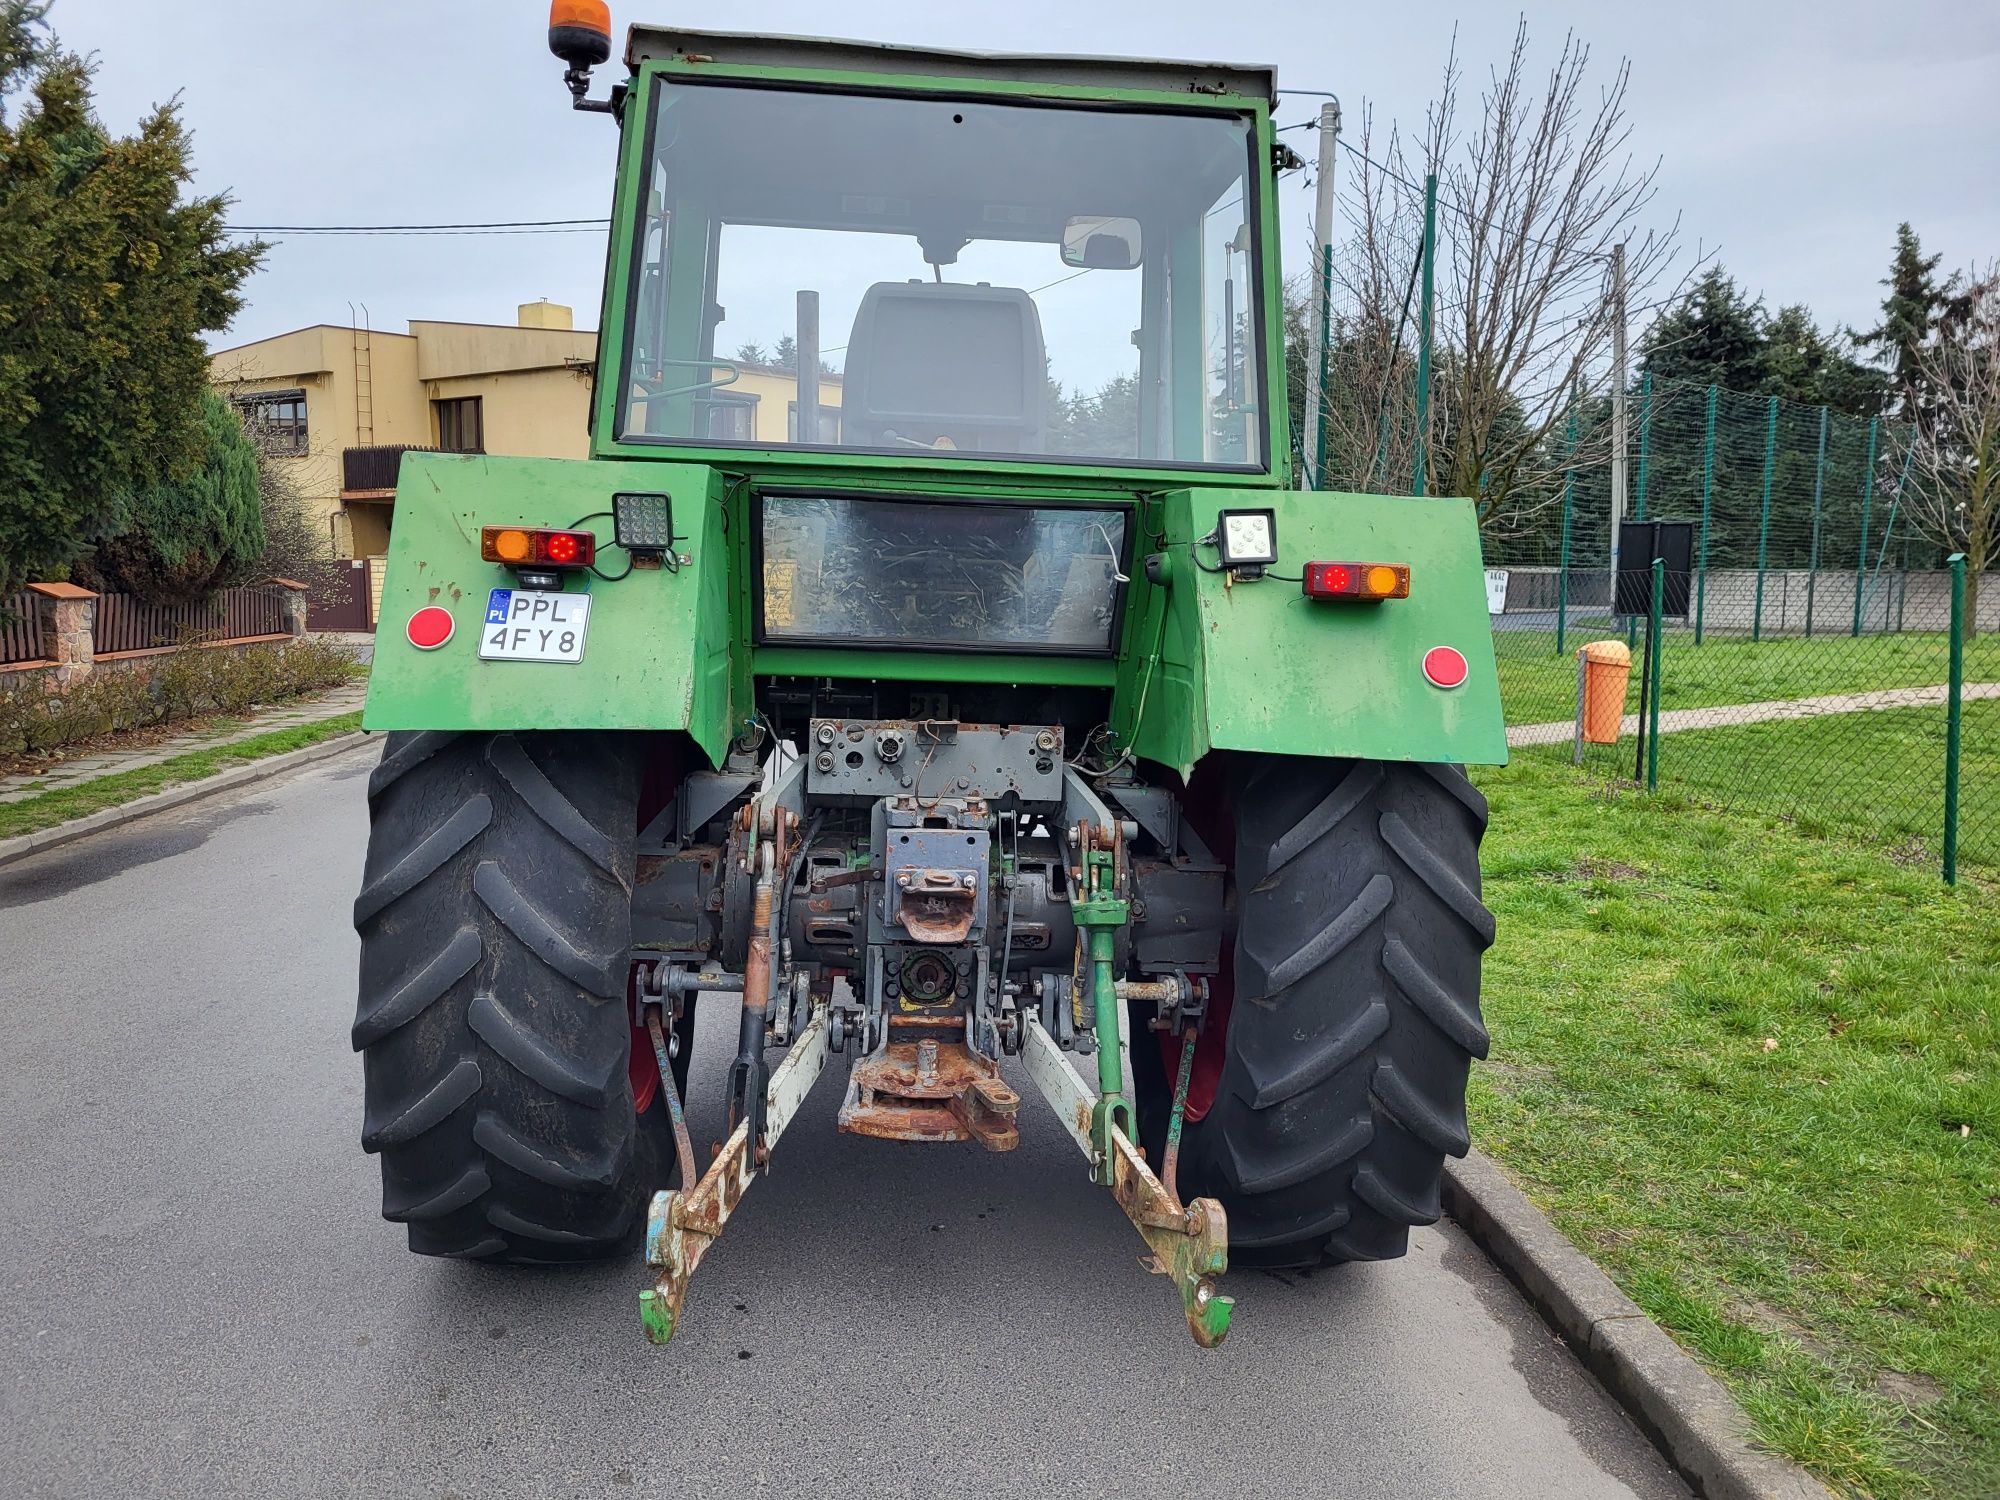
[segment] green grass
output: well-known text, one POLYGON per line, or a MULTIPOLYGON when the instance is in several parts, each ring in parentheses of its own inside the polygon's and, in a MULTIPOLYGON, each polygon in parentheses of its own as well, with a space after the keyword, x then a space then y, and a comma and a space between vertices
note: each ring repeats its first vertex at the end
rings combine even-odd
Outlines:
POLYGON ((356 712, 268 733, 216 747, 198 750, 146 767, 110 775, 0 806, 0 839, 46 829, 172 786, 208 778, 236 765, 301 748, 359 728, 361 715, 356 712))
MULTIPOLYGON (((1697 648, 1690 632, 1674 629, 1663 636, 1661 706, 1666 710, 1940 684, 1947 680, 1947 639, 1941 632, 1753 640, 1741 636, 1710 636, 1697 648)), ((1572 719, 1575 711, 1575 649, 1591 640, 1623 636, 1605 624, 1571 630, 1566 644, 1572 655, 1556 657, 1554 632, 1495 631, 1503 705, 1509 725, 1572 719)), ((1965 668, 1967 682, 2000 681, 2000 634, 1989 632, 1966 643, 1965 668)), ((1640 676, 1636 654, 1628 692, 1627 711, 1637 710, 1640 676)))
POLYGON ((1500 931, 1484 979, 1494 1058, 1473 1074, 1474 1133, 1570 1236, 1731 1386, 1767 1442, 1851 1495, 1985 1497, 2000 1493, 2000 895, 1977 880, 1948 891, 1928 869, 1756 815, 1715 813, 1679 796, 1643 797, 1539 759, 1477 774, 1494 807, 1482 863, 1500 931))
MULTIPOLYGON (((1907 858, 1935 866, 1941 855, 1946 724, 1942 708, 1875 711, 1680 732, 1660 737, 1659 758, 1661 789, 1792 818, 1808 833, 1839 831, 1871 841, 1901 845, 1907 858)), ((1961 763, 1960 859, 2000 870, 2000 700, 1981 700, 1964 705, 1961 763)))

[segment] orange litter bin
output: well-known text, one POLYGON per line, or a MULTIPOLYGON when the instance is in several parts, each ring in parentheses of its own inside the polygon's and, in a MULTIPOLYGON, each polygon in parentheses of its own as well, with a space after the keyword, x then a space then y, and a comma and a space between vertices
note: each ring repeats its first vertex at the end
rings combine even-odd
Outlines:
POLYGON ((1619 738, 1631 670, 1631 651, 1624 642, 1614 639, 1590 642, 1581 649, 1582 669, 1582 738, 1594 744, 1616 744, 1619 738))

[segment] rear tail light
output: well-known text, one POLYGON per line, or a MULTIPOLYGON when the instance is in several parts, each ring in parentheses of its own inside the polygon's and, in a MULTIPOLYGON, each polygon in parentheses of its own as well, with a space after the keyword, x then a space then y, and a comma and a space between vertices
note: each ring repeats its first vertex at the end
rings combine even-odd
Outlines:
POLYGON ((523 528, 517 527, 485 527, 481 533, 481 555, 483 560, 515 567, 560 568, 585 568, 593 565, 595 558, 595 534, 587 531, 523 528))
POLYGON ((1327 600, 1370 601, 1408 597, 1410 588, 1410 569, 1406 564, 1318 561, 1306 563, 1303 573, 1303 593, 1310 598, 1327 600))

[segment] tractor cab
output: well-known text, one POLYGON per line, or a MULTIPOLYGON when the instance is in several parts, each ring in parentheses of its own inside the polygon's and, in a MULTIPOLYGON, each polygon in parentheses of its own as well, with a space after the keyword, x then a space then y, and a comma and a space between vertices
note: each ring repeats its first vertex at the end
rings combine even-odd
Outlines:
POLYGON ((641 84, 627 99, 626 130, 636 157, 621 218, 631 225, 619 351, 606 442, 702 450, 814 450, 908 461, 918 450, 960 467, 1010 461, 1265 471, 1275 447, 1266 401, 1268 279, 1259 220, 1259 129, 1269 92, 1249 111, 1200 94, 1112 107, 972 86, 950 94, 901 86, 873 48, 874 78, 837 90, 739 73, 778 45, 759 38, 689 39, 637 30, 631 48, 641 84))

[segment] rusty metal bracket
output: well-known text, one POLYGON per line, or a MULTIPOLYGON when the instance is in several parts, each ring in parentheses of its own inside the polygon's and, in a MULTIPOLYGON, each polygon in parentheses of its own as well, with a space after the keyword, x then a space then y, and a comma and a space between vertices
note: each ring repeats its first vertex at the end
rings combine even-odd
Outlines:
POLYGON ((1212 1198, 1199 1198, 1185 1205, 1155 1176, 1125 1129, 1102 1120, 1102 1102, 1069 1065, 1060 1048, 1037 1018, 1025 1016, 1023 1057, 1029 1075, 1093 1167, 1093 1176, 1108 1181, 1114 1198, 1152 1250, 1151 1269, 1170 1278, 1180 1293, 1192 1338, 1203 1348, 1217 1347, 1229 1330, 1234 1302, 1216 1289, 1215 1279, 1227 1270, 1227 1218, 1221 1204, 1212 1198), (1108 1151, 1101 1158, 1099 1140, 1108 1140, 1108 1151))
POLYGON ((647 1264, 659 1271, 654 1285, 640 1290, 640 1318, 648 1338, 655 1344, 668 1344, 677 1329, 689 1279, 742 1200, 762 1159, 767 1158, 826 1066, 828 1054, 828 1009, 823 1001, 815 1005, 810 1022, 771 1075, 763 1108, 764 1136, 753 1147, 748 1120, 740 1121, 694 1188, 656 1192, 649 1208, 645 1244, 647 1264))
POLYGON ((878 1138, 918 1142, 974 1141, 991 1152, 1012 1151, 1020 1141, 1015 1119, 1020 1097, 1004 1081, 996 1062, 956 1038, 925 1038, 913 1041, 890 1041, 877 1053, 855 1064, 838 1118, 840 1131, 878 1138))

